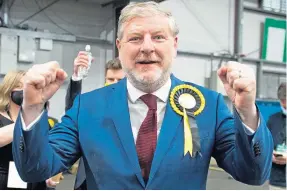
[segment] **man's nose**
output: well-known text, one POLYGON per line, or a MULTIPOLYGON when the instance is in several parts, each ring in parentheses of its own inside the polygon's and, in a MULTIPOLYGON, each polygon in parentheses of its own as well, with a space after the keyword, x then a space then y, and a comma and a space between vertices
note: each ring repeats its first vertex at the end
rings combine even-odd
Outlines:
POLYGON ((154 42, 153 42, 151 37, 150 35, 146 35, 143 40, 140 51, 145 54, 149 54, 155 51, 155 49, 154 42))

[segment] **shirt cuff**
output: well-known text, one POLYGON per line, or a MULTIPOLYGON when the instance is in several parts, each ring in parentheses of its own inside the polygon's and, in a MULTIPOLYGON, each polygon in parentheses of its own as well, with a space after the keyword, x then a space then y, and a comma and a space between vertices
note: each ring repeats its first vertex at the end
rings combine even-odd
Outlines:
POLYGON ((37 123, 42 116, 44 112, 44 109, 41 114, 31 123, 26 127, 26 125, 22 116, 22 111, 20 114, 22 125, 22 127, 24 131, 28 131, 33 127, 35 123, 37 123))
POLYGON ((73 74, 71 78, 73 82, 74 81, 78 81, 83 80, 81 78, 76 76, 73 74))
MULTIPOLYGON (((242 125, 243 123, 245 133, 250 136, 254 134, 255 132, 255 131, 242 122, 242 125)), ((260 117, 258 120, 258 126, 256 127, 259 127, 260 123, 260 117)))

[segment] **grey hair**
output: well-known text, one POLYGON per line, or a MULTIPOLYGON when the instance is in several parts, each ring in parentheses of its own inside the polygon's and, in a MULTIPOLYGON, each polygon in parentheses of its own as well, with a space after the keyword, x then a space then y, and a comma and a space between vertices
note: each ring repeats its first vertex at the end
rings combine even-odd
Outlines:
POLYGON ((129 21, 134 18, 139 17, 148 17, 157 15, 161 15, 167 17, 169 21, 170 28, 174 36, 176 36, 179 32, 179 30, 175 20, 170 11, 168 11, 160 7, 158 3, 151 1, 147 1, 149 2, 137 2, 139 3, 133 2, 129 3, 127 6, 122 9, 121 14, 119 18, 117 35, 118 39, 122 39, 123 35, 123 24, 129 21))
POLYGON ((286 82, 282 82, 278 88, 278 89, 277 93, 278 99, 282 100, 286 99, 286 82))

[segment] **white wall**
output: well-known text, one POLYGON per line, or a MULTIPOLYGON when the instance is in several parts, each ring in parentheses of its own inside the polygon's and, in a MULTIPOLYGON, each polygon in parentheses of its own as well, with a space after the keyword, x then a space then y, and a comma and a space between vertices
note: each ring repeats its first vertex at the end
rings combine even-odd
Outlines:
POLYGON ((229 13, 232 18, 233 10, 233 1, 225 0, 202 0, 204 1, 196 0, 169 0, 162 3, 162 6, 165 7, 171 11, 175 17, 178 25, 180 29, 179 38, 179 50, 188 51, 206 52, 207 53, 224 50, 228 50, 229 47, 232 53, 233 38, 228 36, 233 34, 232 27, 229 27, 230 22, 229 13), (229 11, 229 7, 231 8, 231 12, 229 11))
POLYGON ((174 75, 182 80, 187 81, 189 81, 197 84, 203 86, 205 85, 205 80, 204 76, 206 72, 207 66, 205 66, 211 63, 209 62, 211 61, 198 58, 193 58, 179 55, 173 64, 173 68, 172 68, 174 75))

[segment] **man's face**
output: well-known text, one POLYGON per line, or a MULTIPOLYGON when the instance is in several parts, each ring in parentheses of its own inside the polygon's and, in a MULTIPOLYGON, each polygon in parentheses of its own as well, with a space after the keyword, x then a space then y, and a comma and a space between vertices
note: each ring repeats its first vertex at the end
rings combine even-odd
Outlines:
POLYGON ((282 99, 284 100, 280 100, 281 105, 285 110, 286 108, 286 99, 282 99))
POLYGON ((117 39, 117 45, 119 52, 119 58, 126 73, 127 77, 130 77, 143 84, 151 84, 155 82, 161 78, 165 73, 169 72, 173 59, 176 55, 177 45, 177 37, 174 37, 170 28, 169 23, 167 18, 159 15, 160 16, 146 17, 142 18, 140 17, 134 18, 127 22, 123 26, 123 32, 122 39, 117 39))
POLYGON ((116 83, 120 80, 124 78, 124 73, 122 69, 118 69, 116 70, 112 69, 108 69, 106 73, 105 82, 105 83, 110 84, 116 83))

